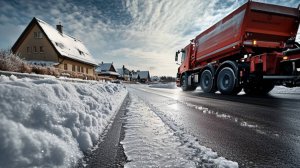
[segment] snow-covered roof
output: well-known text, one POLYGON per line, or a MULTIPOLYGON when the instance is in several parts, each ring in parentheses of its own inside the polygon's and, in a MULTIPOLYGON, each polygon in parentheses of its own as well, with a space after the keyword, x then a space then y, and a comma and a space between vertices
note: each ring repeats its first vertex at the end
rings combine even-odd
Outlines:
POLYGON ((95 61, 90 53, 83 43, 79 40, 64 33, 60 33, 58 30, 47 23, 41 20, 42 19, 35 18, 40 26, 55 48, 61 55, 78 61, 87 63, 95 65, 97 65, 96 61, 95 61))
POLYGON ((121 68, 117 69, 117 73, 120 73, 118 74, 123 75, 123 70, 124 69, 121 68))
POLYGON ((132 77, 132 79, 138 79, 139 78, 139 74, 133 74, 132 77))
POLYGON ((111 66, 115 71, 115 68, 114 68, 112 63, 101 63, 103 64, 99 64, 99 65, 96 69, 95 71, 97 72, 101 72, 110 71, 111 66))
POLYGON ((150 74, 149 71, 139 71, 136 73, 138 73, 141 79, 146 79, 150 78, 150 74))
POLYGON ((123 76, 123 75, 126 76, 126 75, 129 76, 130 72, 127 68, 122 69, 124 68, 118 68, 117 71, 119 74, 123 76))

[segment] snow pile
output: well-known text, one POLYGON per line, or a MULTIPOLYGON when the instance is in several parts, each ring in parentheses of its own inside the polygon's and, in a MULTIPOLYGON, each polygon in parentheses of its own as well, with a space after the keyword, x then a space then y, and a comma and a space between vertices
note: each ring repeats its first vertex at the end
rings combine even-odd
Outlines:
POLYGON ((175 82, 171 82, 169 83, 161 83, 153 84, 149 85, 149 87, 156 88, 164 88, 173 89, 177 88, 177 87, 175 82))
POLYGON ((210 149, 200 145, 196 138, 185 133, 172 123, 165 124, 157 113, 151 109, 148 105, 136 96, 131 96, 132 101, 129 106, 125 123, 125 137, 122 142, 126 156, 129 162, 124 166, 128 168, 133 167, 205 167, 234 168, 238 167, 238 163, 228 160, 223 157, 219 157, 216 152, 215 152, 210 149))
POLYGON ((120 106, 127 94, 127 90, 121 85, 102 83, 77 83, 65 82, 54 79, 50 79, 32 80, 27 78, 19 79, 14 76, 8 77, 0 75, 0 167, 74 167, 79 158, 83 157, 83 152, 89 149, 92 145, 96 143, 100 135, 103 131, 120 106))
POLYGON ((288 87, 280 86, 275 86, 275 88, 269 93, 280 94, 300 94, 300 87, 286 88, 288 87))

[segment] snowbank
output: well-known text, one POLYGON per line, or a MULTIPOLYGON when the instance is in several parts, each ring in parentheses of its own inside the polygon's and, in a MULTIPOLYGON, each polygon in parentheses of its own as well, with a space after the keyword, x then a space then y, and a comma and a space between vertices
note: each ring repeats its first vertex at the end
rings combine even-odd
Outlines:
POLYGON ((169 83, 161 83, 153 84, 149 85, 149 87, 156 88, 164 88, 173 89, 177 88, 177 87, 175 82, 171 82, 169 83))
POLYGON ((32 80, 27 78, 19 79, 14 76, 8 77, 0 75, 0 167, 75 167, 77 160, 83 156, 83 152, 89 149, 92 145, 96 143, 100 135, 103 131, 120 106, 127 94, 127 91, 123 85, 103 83, 89 83, 89 84, 65 82, 54 79, 48 79, 32 80))
POLYGON ((275 86, 275 88, 269 93, 280 94, 300 94, 300 87, 289 88, 282 86, 275 86))

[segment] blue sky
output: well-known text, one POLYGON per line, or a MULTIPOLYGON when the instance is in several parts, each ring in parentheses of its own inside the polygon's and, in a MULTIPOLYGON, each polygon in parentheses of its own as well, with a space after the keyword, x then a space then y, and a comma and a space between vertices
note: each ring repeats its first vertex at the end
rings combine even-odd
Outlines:
MULTIPOLYGON (((151 75, 166 75, 175 76, 178 66, 174 61, 174 55, 175 51, 187 45, 192 38, 247 1, 245 0, 212 0, 208 1, 202 0, 98 0, 80 1, 60 0, 56 1, 20 0, 0 0, 0 48, 5 49, 11 47, 34 16, 37 17, 54 26, 60 22, 64 27, 64 32, 82 40, 94 57, 98 62, 113 62, 116 68, 120 68, 123 64, 130 69, 139 70, 150 70, 151 75)), ((294 7, 298 7, 299 0, 259 0, 259 1, 294 7)))

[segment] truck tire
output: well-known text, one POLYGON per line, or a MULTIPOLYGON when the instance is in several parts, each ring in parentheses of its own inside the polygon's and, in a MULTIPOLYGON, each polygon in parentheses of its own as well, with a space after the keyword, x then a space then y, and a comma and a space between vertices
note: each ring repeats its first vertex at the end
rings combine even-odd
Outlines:
POLYGON ((210 70, 204 70, 201 75, 200 82, 201 90, 202 88, 203 92, 208 93, 214 93, 215 91, 214 85, 213 76, 210 70))
POLYGON ((234 71, 229 67, 224 67, 219 73, 217 79, 217 86, 219 91, 223 94, 229 95, 230 94, 237 94, 237 91, 235 90, 236 78, 234 71))
POLYGON ((181 87, 183 91, 191 91, 196 89, 196 87, 194 86, 188 86, 188 82, 187 75, 183 75, 181 79, 181 87))

